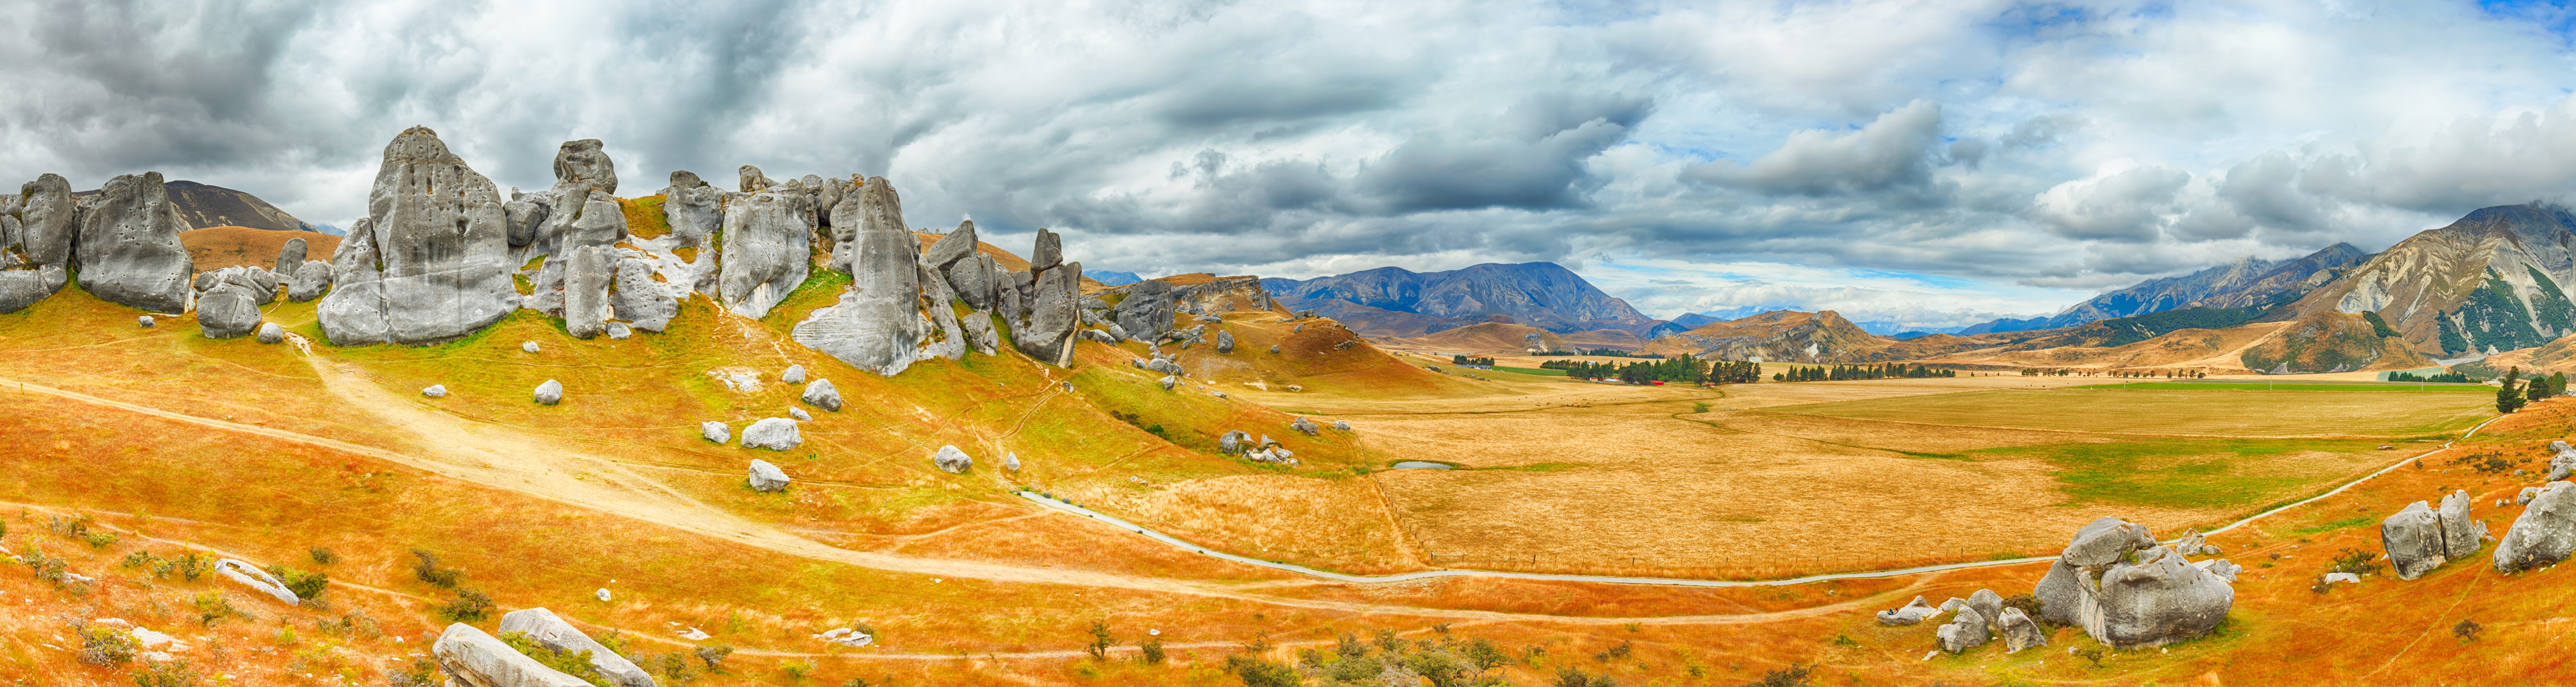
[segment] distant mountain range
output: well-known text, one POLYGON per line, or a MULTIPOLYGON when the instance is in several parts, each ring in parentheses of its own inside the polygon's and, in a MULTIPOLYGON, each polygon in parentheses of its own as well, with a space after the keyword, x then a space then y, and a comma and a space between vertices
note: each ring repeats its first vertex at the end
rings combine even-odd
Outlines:
POLYGON ((1552 262, 1515 264, 1484 264, 1451 271, 1420 273, 1392 267, 1312 279, 1264 278, 1261 285, 1291 310, 1311 310, 1337 320, 1366 337, 1413 337, 1485 322, 1517 323, 1561 334, 1600 330, 1622 330, 1643 340, 1687 328, 1645 316, 1623 300, 1604 293, 1578 275, 1552 262))
POLYGON ((2339 277, 2344 272, 2372 257, 2347 243, 2337 243, 2310 255, 2291 261, 2272 261, 2248 256, 2234 262, 2175 277, 2153 279, 2122 289, 2102 294, 2047 318, 1999 319, 1955 330, 1962 335, 2075 327, 2092 322, 2195 307, 2236 308, 2273 305, 2291 301, 2339 277))
MULTIPOLYGON (((312 224, 299 219, 249 193, 185 180, 173 180, 165 183, 170 203, 193 228, 201 229, 224 226, 237 226, 276 231, 306 231, 338 235, 345 232, 324 231, 324 226, 312 224)), ((99 190, 75 192, 76 197, 94 195, 99 190)))
POLYGON ((1118 286, 1138 283, 1144 280, 1134 272, 1086 269, 1083 275, 1105 285, 1118 286))

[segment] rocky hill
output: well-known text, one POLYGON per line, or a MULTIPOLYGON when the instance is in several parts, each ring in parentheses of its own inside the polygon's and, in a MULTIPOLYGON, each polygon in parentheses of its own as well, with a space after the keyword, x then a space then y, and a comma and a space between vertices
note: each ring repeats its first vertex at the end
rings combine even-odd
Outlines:
POLYGON ((1967 327, 1959 333, 1970 334, 2074 327, 2101 320, 2134 316, 2192 307, 2235 308, 2267 306, 2290 301, 2335 280, 2371 256, 2346 243, 2338 243, 2304 257, 2286 262, 2249 257, 2182 276, 2154 279, 2091 298, 2049 318, 2001 319, 1967 327))
POLYGON ((1616 328, 1645 338, 1681 329, 1641 314, 1623 300, 1604 293, 1578 275, 1558 265, 1543 263, 1483 264, 1452 271, 1421 273, 1390 267, 1306 280, 1268 277, 1261 282, 1291 310, 1309 310, 1342 321, 1367 337, 1411 337, 1484 322, 1511 322, 1562 333, 1616 328))
POLYGON ((1834 311, 1804 312, 1781 310, 1711 325, 1654 339, 1639 349, 1640 353, 1669 355, 1691 354, 1703 359, 1754 360, 1769 362, 1832 363, 1868 361, 1870 352, 1890 346, 1895 340, 1867 333, 1834 311))
MULTIPOLYGON (((322 227, 300 220, 250 193, 186 180, 170 180, 165 183, 170 204, 188 224, 194 227, 238 226, 271 231, 298 231, 324 233, 322 227)), ((75 192, 75 197, 87 197, 102 193, 99 189, 75 192)))
POLYGON ((2307 295, 2295 305, 2297 315, 2319 312, 2374 313, 2420 351, 2444 357, 2530 348, 2576 332, 2576 309, 2565 286, 2576 279, 2576 218, 2565 208, 2541 205, 2513 205, 2478 209, 2449 225, 2412 236, 2352 270, 2345 278, 2307 295))

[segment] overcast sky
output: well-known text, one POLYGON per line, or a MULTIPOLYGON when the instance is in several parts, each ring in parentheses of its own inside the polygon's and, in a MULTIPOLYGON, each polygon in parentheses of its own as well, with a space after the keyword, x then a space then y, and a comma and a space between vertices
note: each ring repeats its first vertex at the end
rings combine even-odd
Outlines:
POLYGON ((737 165, 758 164, 772 177, 861 173, 891 178, 915 227, 946 227, 971 216, 997 245, 1021 247, 1039 226, 1068 233, 1067 254, 1094 269, 1309 277, 1390 265, 1429 271, 1489 262, 1559 261, 1657 317, 1746 305, 1790 305, 1934 326, 2051 312, 2100 290, 2250 256, 2289 258, 2344 240, 2371 252, 2481 206, 2561 197, 2576 180, 2576 78, 2565 11, 2500 3, 2413 3, 1599 2, 629 2, 33 2, 0 1, 0 179, 64 173, 80 188, 143 169, 252 192, 309 221, 346 225, 360 213, 383 145, 405 126, 426 125, 502 186, 546 187, 559 141, 604 139, 629 196, 653 193, 679 168, 731 187, 737 165))

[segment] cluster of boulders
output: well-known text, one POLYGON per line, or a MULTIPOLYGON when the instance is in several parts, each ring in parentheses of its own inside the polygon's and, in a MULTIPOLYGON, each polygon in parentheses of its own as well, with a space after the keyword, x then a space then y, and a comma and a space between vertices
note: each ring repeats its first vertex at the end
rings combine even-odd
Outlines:
POLYGON ((2437 511, 2424 501, 2416 501, 2383 521, 2380 528, 2384 550, 2394 573, 2402 580, 2415 579, 2447 562, 2466 559, 2481 549, 2489 531, 2485 522, 2471 519, 2469 496, 2463 489, 2443 498, 2437 511))
POLYGON ((1231 430, 1219 436, 1220 452, 1230 456, 1238 455, 1250 461, 1292 466, 1298 465, 1299 461, 1293 457, 1294 453, 1265 434, 1255 441, 1252 434, 1239 430, 1231 430))
MULTIPOLYGON (((592 683, 584 678, 564 673, 518 651, 501 639, 462 622, 448 625, 430 649, 439 670, 453 679, 448 683, 484 687, 586 687, 592 683)), ((588 673, 614 687, 657 687, 657 681, 641 667, 593 639, 543 607, 505 613, 497 630, 504 635, 521 634, 536 648, 567 654, 589 653, 588 673)))
POLYGON ((1961 653, 1986 644, 1997 638, 2004 639, 2007 654, 2048 644, 2048 633, 2021 608, 2007 607, 2004 598, 1989 589, 1981 589, 1966 599, 1952 598, 1935 607, 1918 595, 1906 607, 1877 613, 1878 622, 1885 625, 1913 625, 1946 613, 1953 613, 1952 622, 1937 626, 1935 636, 1943 652, 1961 653))
POLYGON ((191 228, 171 203, 160 172, 113 177, 96 194, 76 196, 66 178, 49 173, 23 185, 19 194, 0 197, 0 312, 15 312, 63 289, 73 271, 80 273, 80 286, 105 301, 158 313, 181 313, 189 310, 194 263, 178 236, 191 228))
POLYGON ((953 474, 961 474, 972 468, 973 458, 954 445, 944 445, 932 455, 931 460, 935 467, 945 472, 953 474))
POLYGON ((2095 640, 2115 648, 2149 647, 2202 636, 2221 622, 2232 607, 2234 594, 2231 583, 2241 568, 2221 558, 2190 562, 2185 553, 2158 544, 2145 526, 2106 516, 2081 528, 2034 591, 2044 617, 2056 623, 2081 626, 2095 640))

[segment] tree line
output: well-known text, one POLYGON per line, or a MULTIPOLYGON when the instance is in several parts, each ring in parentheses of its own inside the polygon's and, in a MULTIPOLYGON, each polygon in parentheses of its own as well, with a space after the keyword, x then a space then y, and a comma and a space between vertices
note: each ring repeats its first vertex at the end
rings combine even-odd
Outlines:
POLYGON ((1575 360, 1549 360, 1541 363, 1542 368, 1564 370, 1569 377, 1584 379, 1617 379, 1630 383, 1664 382, 1668 383, 1715 384, 1759 382, 1759 363, 1744 361, 1704 361, 1685 354, 1678 357, 1651 362, 1620 363, 1597 363, 1575 360))
POLYGON ((1465 366, 1479 366, 1490 367, 1495 364, 1495 360, 1489 357, 1477 358, 1472 358, 1462 354, 1452 356, 1452 361, 1454 365, 1465 366))
POLYGON ((1806 366, 1794 367, 1789 371, 1773 374, 1774 381, 1825 381, 1866 380, 1892 378, 1944 378, 1957 376, 1955 370, 1928 368, 1919 363, 1909 365, 1902 363, 1883 363, 1862 365, 1806 366))
POLYGON ((2546 398, 2564 394, 2567 387, 2567 380, 2564 373, 2557 373, 2547 377, 2534 376, 2526 382, 2520 381, 2520 369, 2514 366, 2501 380, 2502 384, 2496 393, 2496 408, 2501 413, 2515 412, 2528 403, 2542 400, 2546 398))

